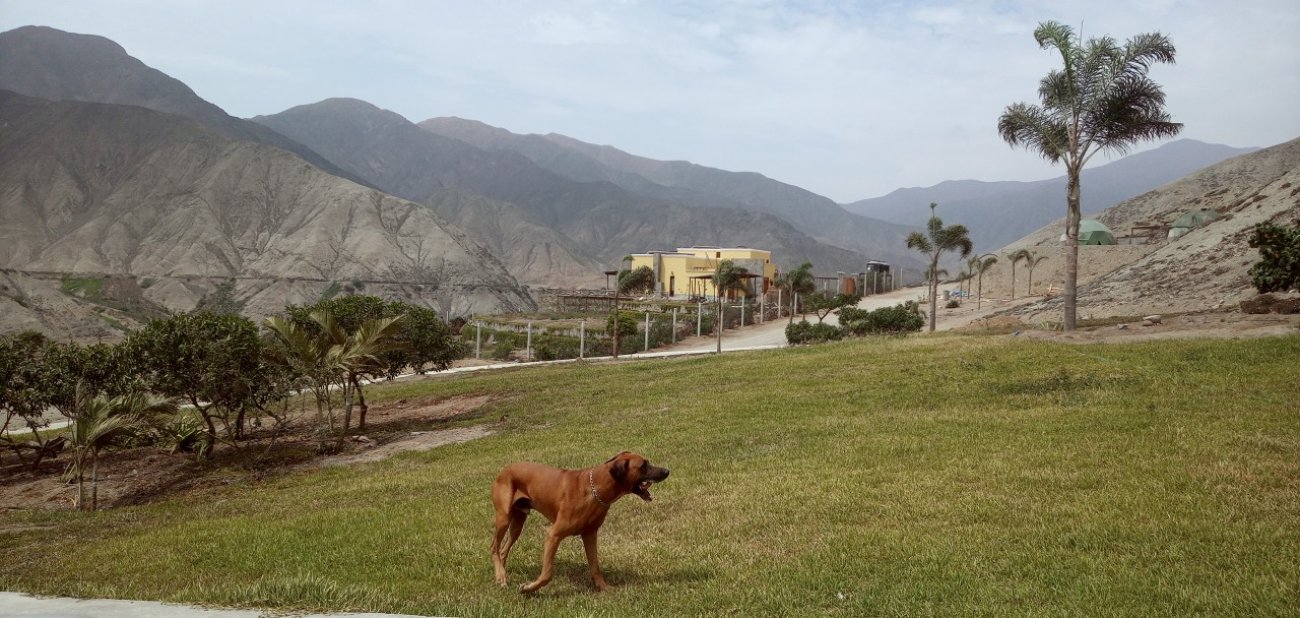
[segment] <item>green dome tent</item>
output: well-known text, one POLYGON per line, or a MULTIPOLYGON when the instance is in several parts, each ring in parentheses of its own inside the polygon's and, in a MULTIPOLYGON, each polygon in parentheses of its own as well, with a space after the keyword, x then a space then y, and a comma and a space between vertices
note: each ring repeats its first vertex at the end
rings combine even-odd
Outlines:
POLYGON ((1189 232, 1193 229, 1201 226, 1220 217, 1217 211, 1206 209, 1201 209, 1193 211, 1187 212, 1182 215, 1174 222, 1169 231, 1167 237, 1170 239, 1176 238, 1189 232))
MULTIPOLYGON (((1079 232, 1079 245, 1116 245, 1117 241, 1112 231, 1104 224, 1096 220, 1084 219, 1080 221, 1079 232)), ((1061 242, 1065 242, 1065 236, 1062 234, 1061 242)))

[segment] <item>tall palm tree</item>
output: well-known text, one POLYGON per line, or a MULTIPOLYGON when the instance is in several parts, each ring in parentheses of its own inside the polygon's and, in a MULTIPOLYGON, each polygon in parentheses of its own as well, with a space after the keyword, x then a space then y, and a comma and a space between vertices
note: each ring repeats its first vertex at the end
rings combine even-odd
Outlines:
POLYGON ((177 409, 174 401, 135 393, 109 399, 102 396, 87 397, 84 390, 78 385, 76 412, 67 434, 68 442, 74 456, 64 476, 76 476, 78 492, 76 504, 78 509, 93 511, 97 509, 97 472, 99 451, 118 438, 144 426, 146 417, 153 414, 174 413, 177 409), (91 497, 87 506, 84 482, 87 463, 91 469, 91 497))
POLYGON ((1122 46, 1108 36, 1079 43, 1070 27, 1053 21, 1042 22, 1033 34, 1042 49, 1055 49, 1062 58, 1064 68, 1051 70, 1039 83, 1040 106, 1017 103, 1008 106, 998 120, 998 132, 1011 147, 1022 146, 1054 163, 1063 162, 1067 169, 1066 268, 1064 299, 1064 330, 1076 328, 1079 223, 1080 219, 1080 179, 1083 168, 1097 152, 1126 153, 1136 142, 1178 135, 1183 124, 1172 122, 1164 109, 1165 95, 1160 86, 1146 75, 1153 63, 1174 63, 1175 47, 1167 37, 1159 32, 1135 35, 1122 46))
POLYGON ((717 322, 715 329, 717 346, 717 353, 721 353, 722 330, 724 321, 723 316, 725 298, 728 292, 739 291, 744 292, 744 283, 748 272, 745 268, 736 266, 731 260, 723 260, 718 265, 713 275, 712 279, 718 303, 717 322))
POLYGON ((982 307, 982 279, 983 273, 993 266, 998 261, 996 256, 990 254, 986 254, 977 258, 976 271, 978 278, 976 295, 977 297, 977 309, 982 307))
POLYGON ((934 212, 938 203, 930 203, 932 214, 927 224, 927 236, 917 232, 910 233, 906 241, 907 247, 927 255, 931 259, 926 273, 929 289, 930 306, 929 323, 929 331, 934 333, 936 322, 937 290, 940 270, 938 266, 941 255, 946 251, 959 251, 962 258, 966 258, 971 252, 973 248, 967 228, 959 223, 944 228, 942 221, 934 212))
POLYGON ((1022 248, 1011 253, 1008 257, 1011 267, 1011 292, 1010 297, 1013 301, 1015 299, 1016 273, 1016 265, 1022 260, 1028 260, 1031 254, 1028 249, 1022 248))
POLYGON ((1025 260, 1029 271, 1028 288, 1028 294, 1032 296, 1032 288, 1033 274, 1034 270, 1038 264, 1047 259, 1048 256, 1041 256, 1029 251, 1025 260))

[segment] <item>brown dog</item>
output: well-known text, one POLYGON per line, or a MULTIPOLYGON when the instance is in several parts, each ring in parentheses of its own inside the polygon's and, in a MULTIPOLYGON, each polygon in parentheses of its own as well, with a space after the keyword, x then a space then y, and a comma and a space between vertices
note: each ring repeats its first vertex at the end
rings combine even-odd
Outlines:
POLYGON ((496 583, 504 587, 507 582, 505 564, 512 546, 519 537, 530 511, 535 509, 551 522, 545 541, 541 573, 536 580, 520 587, 520 592, 531 593, 548 584, 552 577, 552 567, 559 542, 568 536, 581 535, 594 584, 602 591, 609 587, 600 569, 597 554, 597 534, 612 504, 627 493, 633 493, 650 502, 649 486, 669 477, 669 470, 651 465, 644 457, 625 451, 596 467, 578 470, 561 469, 540 464, 523 462, 508 465, 493 483, 492 496, 495 512, 495 532, 491 548, 496 583), (508 530, 509 538, 503 548, 501 543, 508 530))

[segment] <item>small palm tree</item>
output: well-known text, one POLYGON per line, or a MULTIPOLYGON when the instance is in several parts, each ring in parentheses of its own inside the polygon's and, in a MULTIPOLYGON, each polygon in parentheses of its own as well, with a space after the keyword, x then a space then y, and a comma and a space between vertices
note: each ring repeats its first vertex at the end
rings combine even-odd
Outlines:
POLYGON ((929 331, 934 333, 936 322, 937 289, 940 257, 945 251, 959 251, 962 258, 966 258, 973 248, 967 228, 959 223, 944 228, 942 221, 934 212, 937 207, 937 203, 930 203, 932 214, 927 224, 928 235, 924 235, 919 232, 913 232, 907 237, 906 246, 927 255, 931 260, 926 274, 929 285, 930 308, 929 323, 929 331))
POLYGON ((1033 275, 1034 270, 1038 264, 1047 259, 1047 256, 1039 256, 1035 253, 1031 252, 1027 252, 1027 256, 1025 258, 1026 264, 1029 271, 1028 288, 1028 294, 1033 295, 1032 289, 1033 275))
POLYGON ((175 413, 177 407, 171 400, 135 393, 109 399, 102 396, 85 397, 79 385, 77 393, 76 413, 67 435, 73 456, 64 477, 76 476, 78 491, 76 505, 78 509, 93 511, 97 509, 97 480, 98 456, 101 450, 118 438, 145 427, 145 419, 153 414, 175 413), (86 465, 91 467, 91 497, 87 506, 84 482, 86 465))
POLYGON ((648 266, 641 266, 635 269, 620 271, 618 278, 618 287, 620 292, 633 294, 637 293, 648 294, 654 291, 657 282, 652 268, 648 266))
POLYGON ((1138 34, 1121 46, 1108 36, 1080 44, 1069 26, 1049 21, 1041 23, 1033 34, 1041 49, 1054 49, 1062 56, 1063 68, 1050 71, 1039 84, 1040 106, 1017 103, 1008 106, 998 120, 998 132, 1011 147, 1022 146, 1037 153, 1052 163, 1064 162, 1068 176, 1066 234, 1067 256, 1064 301, 1064 330, 1076 328, 1079 223, 1080 219, 1080 180, 1083 167, 1098 152, 1124 153, 1139 141, 1176 136, 1183 124, 1172 122, 1164 108, 1165 96, 1160 86, 1148 77, 1147 72, 1153 63, 1174 63, 1175 47, 1163 33, 1138 34))
POLYGON ((1011 290, 1010 299, 1015 300, 1016 274, 1016 267, 1018 263, 1023 260, 1028 260, 1030 256, 1030 252, 1026 249, 1022 248, 1011 253, 1008 257, 1011 267, 1011 290))
POLYGON ((780 276, 777 283, 783 289, 789 292, 791 307, 788 323, 792 324, 795 308, 799 306, 798 299, 800 295, 813 293, 817 287, 812 270, 814 266, 809 262, 805 262, 796 268, 780 276))
POLYGON ((731 260, 723 260, 718 265, 713 275, 712 279, 717 297, 718 304, 717 323, 715 328, 717 347, 717 353, 721 353, 722 330, 724 321, 723 316, 725 298, 727 293, 736 291, 744 292, 744 283, 748 272, 745 268, 736 266, 731 260))
POLYGON ((268 318, 264 323, 280 340, 282 348, 272 357, 305 378, 317 401, 318 419, 325 422, 332 432, 336 426, 330 389, 336 387, 341 391, 343 400, 343 416, 335 447, 339 450, 350 428, 353 406, 361 389, 360 376, 380 372, 385 364, 383 354, 397 347, 395 338, 400 331, 402 316, 366 320, 352 333, 345 332, 331 313, 317 310, 309 315, 321 332, 311 333, 291 321, 277 316, 268 318))

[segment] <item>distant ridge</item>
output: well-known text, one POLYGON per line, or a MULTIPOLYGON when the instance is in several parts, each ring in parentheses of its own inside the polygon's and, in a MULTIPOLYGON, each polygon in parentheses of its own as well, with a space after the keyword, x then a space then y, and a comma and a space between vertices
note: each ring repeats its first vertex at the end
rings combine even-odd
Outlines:
POLYGON ((133 105, 190 118, 228 138, 259 142, 289 151, 328 173, 359 181, 305 146, 261 125, 231 116, 215 105, 201 98, 182 82, 146 65, 130 55, 117 43, 101 36, 71 33, 43 26, 26 26, 0 33, 0 88, 29 96, 47 99, 133 105))
MULTIPOLYGON (((609 182, 641 197, 699 208, 737 208, 779 217, 802 232, 825 242, 857 252, 867 258, 886 260, 911 267, 920 267, 920 261, 906 249, 905 240, 909 227, 849 213, 830 199, 753 172, 730 172, 682 161, 661 161, 633 155, 613 147, 590 144, 560 134, 520 135, 475 121, 456 118, 433 118, 420 123, 422 128, 441 135, 462 140, 488 150, 518 153, 557 174, 582 182, 609 182)), ((841 270, 862 270, 865 259, 841 270)))
MULTIPOLYGON (((1002 247, 1062 216, 1065 210, 1066 177, 1032 182, 986 182, 970 180, 946 181, 930 187, 899 189, 884 196, 862 200, 844 205, 849 211, 903 224, 921 226, 929 218, 929 202, 940 203, 939 215, 948 223, 962 223, 970 229, 977 248, 992 250, 1002 247)), ((1083 171, 1082 208, 1085 213, 1093 213, 1173 181, 1205 167, 1259 149, 1232 147, 1184 139, 1083 171)))

